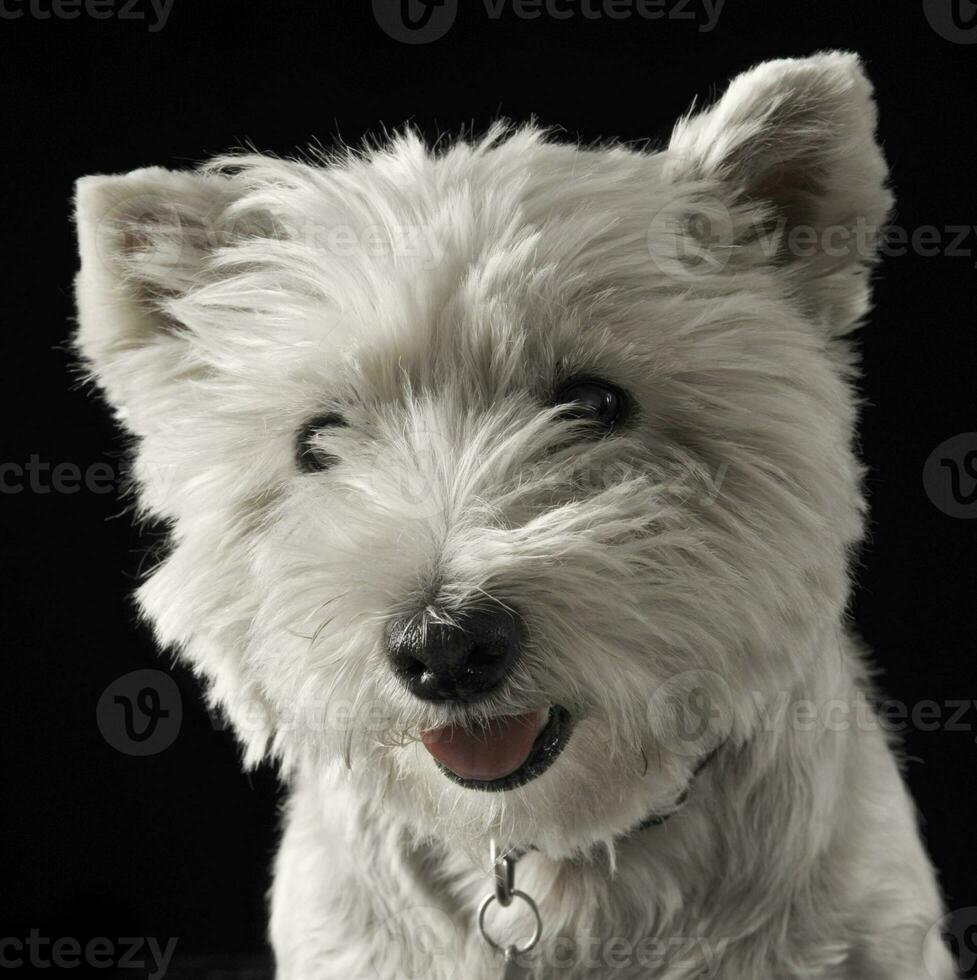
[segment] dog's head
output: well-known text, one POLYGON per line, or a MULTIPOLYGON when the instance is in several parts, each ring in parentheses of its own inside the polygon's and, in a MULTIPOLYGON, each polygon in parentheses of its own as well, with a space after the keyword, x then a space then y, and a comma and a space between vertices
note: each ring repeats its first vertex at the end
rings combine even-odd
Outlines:
POLYGON ((270 750, 289 764, 345 767, 425 832, 471 839, 493 832, 560 850, 611 837, 674 801, 701 757, 719 742, 747 738, 756 722, 756 695, 789 688, 812 666, 809 651, 846 605, 848 553, 861 534, 860 470, 852 454, 852 359, 844 338, 865 310, 878 230, 889 207, 869 85, 852 55, 767 63, 737 79, 714 108, 682 120, 662 152, 556 144, 531 127, 430 150, 410 133, 366 153, 307 163, 244 155, 186 174, 153 169, 78 184, 80 353, 136 444, 134 473, 142 511, 170 522, 173 547, 138 593, 162 643, 179 648, 234 723, 253 762, 270 750))

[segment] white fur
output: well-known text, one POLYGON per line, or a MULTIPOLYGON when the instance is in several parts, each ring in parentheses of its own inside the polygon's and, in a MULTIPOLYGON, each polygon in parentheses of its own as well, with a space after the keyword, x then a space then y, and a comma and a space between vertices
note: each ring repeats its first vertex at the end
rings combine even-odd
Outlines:
POLYGON ((951 966, 938 950, 923 965, 923 940, 942 908, 892 750, 874 726, 768 724, 778 698, 855 705, 871 687, 845 621, 851 555, 863 532, 861 469, 854 455, 853 355, 845 337, 866 310, 874 237, 890 206, 870 87, 855 56, 833 53, 765 64, 737 78, 716 107, 680 122, 664 152, 558 144, 531 126, 429 149, 411 132, 365 152, 306 162, 240 155, 185 174, 155 169, 79 182, 79 352, 136 443, 135 470, 140 510, 172 525, 172 548, 138 592, 159 637, 192 664, 239 732, 249 765, 272 753, 293 788, 273 894, 272 933, 281 980, 500 976, 472 926, 478 902, 489 888, 487 840, 536 849, 519 862, 519 885, 539 902, 545 927, 534 976, 878 980, 947 980, 951 966), (579 719, 566 751, 546 774, 514 792, 482 794, 447 781, 417 741, 420 732, 458 718, 457 710, 415 701, 384 663, 381 631, 390 617, 428 607, 450 613, 488 599, 516 608, 528 629, 526 655, 505 690, 472 715, 512 714, 560 702, 579 719), (632 427, 595 442, 546 406, 552 388, 575 371, 604 376, 632 393, 641 413, 632 427), (295 469, 295 434, 307 417, 340 410, 351 423, 320 437, 339 465, 311 476, 295 469), (798 256, 783 242, 793 228, 846 229, 868 226, 868 248, 798 256), (722 751, 694 784, 688 806, 664 826, 626 835, 645 815, 675 802, 702 752, 721 741, 722 751), (658 966, 599 962, 613 939, 662 942, 671 952, 658 966), (714 709, 703 737, 690 743, 680 734, 698 694, 714 709), (419 936, 443 944, 417 966, 419 936))

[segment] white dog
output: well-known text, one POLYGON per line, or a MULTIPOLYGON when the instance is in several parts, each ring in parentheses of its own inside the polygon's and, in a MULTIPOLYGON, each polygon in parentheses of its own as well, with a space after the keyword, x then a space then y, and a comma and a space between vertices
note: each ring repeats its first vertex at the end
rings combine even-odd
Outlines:
POLYGON ((681 120, 663 151, 566 145, 529 126, 429 149, 411 132, 364 152, 297 162, 255 155, 222 158, 193 173, 153 169, 81 180, 78 190, 80 354, 136 444, 134 475, 142 511, 170 522, 173 547, 138 592, 159 637, 195 667, 242 739, 248 764, 273 755, 292 787, 272 900, 271 931, 281 980, 528 977, 947 980, 953 971, 938 934, 942 905, 895 755, 871 709, 867 663, 846 622, 851 560, 864 528, 861 468, 852 448, 857 399, 851 333, 868 308, 870 266, 890 202, 870 86, 855 55, 832 53, 764 64, 736 79, 715 107, 681 120))

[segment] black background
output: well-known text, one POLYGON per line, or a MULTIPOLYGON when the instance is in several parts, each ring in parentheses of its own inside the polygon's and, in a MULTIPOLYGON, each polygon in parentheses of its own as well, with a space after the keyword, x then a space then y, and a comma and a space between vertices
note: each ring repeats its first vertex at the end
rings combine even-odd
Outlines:
MULTIPOLYGON (((413 120, 427 135, 532 115, 582 137, 661 138, 694 97, 707 101, 729 76, 762 59, 840 47, 862 52, 877 87, 883 143, 892 168, 900 226, 975 225, 973 100, 977 46, 952 43, 929 26, 922 1, 727 3, 713 32, 684 20, 490 19, 479 1, 465 0, 451 31, 435 42, 410 46, 386 35, 363 0, 309 3, 177 0, 162 31, 133 20, 0 19, 4 151, 2 266, 3 461, 117 465, 123 445, 103 406, 72 383, 64 341, 70 333, 75 252, 68 205, 75 177, 149 165, 184 166, 246 141, 284 154, 313 140, 358 142, 365 134, 413 120)), ((259 955, 264 947, 265 903, 280 797, 271 770, 242 775, 233 738, 213 725, 187 670, 171 668, 183 697, 183 728, 171 748, 147 758, 130 757, 109 746, 96 725, 96 702, 112 680, 138 667, 172 668, 134 618, 128 598, 153 537, 133 529, 115 494, 37 492, 0 495, 4 731, 3 814, 13 820, 0 870, 0 933, 11 935, 179 937, 179 955, 259 955)), ((977 256, 887 257, 878 275, 876 309, 861 336, 865 375, 861 451, 871 466, 872 533, 859 573, 853 620, 876 656, 884 692, 909 704, 977 697, 974 668, 975 522, 948 517, 928 500, 921 478, 924 461, 944 438, 975 429, 974 324, 977 256)), ((942 728, 905 733, 908 775, 951 909, 977 905, 974 872, 975 732, 942 728)), ((977 728, 977 709, 963 720, 977 728)))

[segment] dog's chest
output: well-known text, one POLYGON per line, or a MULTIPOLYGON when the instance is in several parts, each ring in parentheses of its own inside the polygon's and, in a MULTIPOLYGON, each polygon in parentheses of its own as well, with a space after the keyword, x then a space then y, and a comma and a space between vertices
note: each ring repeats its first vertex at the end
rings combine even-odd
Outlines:
POLYGON ((553 863, 531 852, 518 861, 512 899, 507 908, 500 907, 492 874, 467 872, 453 880, 449 902, 459 911, 456 927, 465 937, 463 967, 456 961, 444 962, 445 972, 437 980, 464 976, 479 980, 591 980, 612 977, 622 980, 676 980, 687 977, 715 975, 717 949, 709 942, 691 930, 687 939, 673 935, 663 940, 655 923, 660 911, 655 897, 649 893, 636 908, 632 886, 608 876, 598 864, 553 863))

